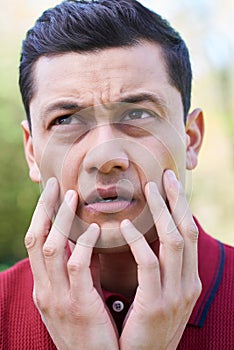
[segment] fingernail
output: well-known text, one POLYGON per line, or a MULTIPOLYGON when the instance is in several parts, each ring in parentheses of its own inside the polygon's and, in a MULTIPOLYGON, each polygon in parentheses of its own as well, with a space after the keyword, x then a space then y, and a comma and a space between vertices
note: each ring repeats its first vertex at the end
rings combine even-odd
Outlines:
POLYGON ((54 177, 50 177, 52 178, 49 178, 46 184, 46 187, 51 188, 56 186, 57 184, 57 179, 54 177))
POLYGON ((158 188, 156 183, 154 182, 149 182, 147 185, 147 194, 153 193, 157 194, 155 193, 158 193, 158 188))
POLYGON ((130 226, 131 224, 131 223, 129 219, 124 219, 121 223, 121 227, 125 227, 123 228, 127 227, 126 228, 130 226))
POLYGON ((74 196, 74 191, 72 190, 68 190, 65 195, 65 201, 69 204, 71 204, 73 202, 74 196))
POLYGON ((170 170, 172 169, 167 169, 169 170, 166 170, 165 174, 169 180, 174 181, 178 181, 176 176, 174 172, 175 171, 170 170))
POLYGON ((93 231, 99 231, 100 229, 99 225, 96 223, 91 223, 89 227, 89 229, 91 229, 93 231))

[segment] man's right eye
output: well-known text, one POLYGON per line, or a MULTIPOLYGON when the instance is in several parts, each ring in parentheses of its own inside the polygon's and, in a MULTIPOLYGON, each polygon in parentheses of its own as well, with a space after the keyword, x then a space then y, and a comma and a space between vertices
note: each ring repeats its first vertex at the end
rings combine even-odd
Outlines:
POLYGON ((53 121, 53 125, 70 125, 77 124, 81 123, 81 122, 78 115, 77 115, 71 114, 73 115, 67 115, 56 118, 54 122, 53 121))

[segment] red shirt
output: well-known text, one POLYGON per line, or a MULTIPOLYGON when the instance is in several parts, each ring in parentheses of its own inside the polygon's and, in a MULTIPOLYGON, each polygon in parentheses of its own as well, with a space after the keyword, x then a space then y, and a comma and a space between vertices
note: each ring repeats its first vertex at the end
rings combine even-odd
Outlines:
MULTIPOLYGON (((221 243, 206 234, 197 222, 200 231, 198 252, 199 250, 199 272, 203 287, 202 292, 195 306, 178 348, 180 350, 228 350, 234 349, 234 248, 221 243)), ((28 259, 24 259, 10 269, 5 271, 0 274, 0 350, 52 350, 56 349, 47 331, 33 302, 32 298, 33 280, 28 259)), ((104 291, 105 300, 115 320, 119 330, 121 332, 122 323, 130 304, 123 296, 104 291)))

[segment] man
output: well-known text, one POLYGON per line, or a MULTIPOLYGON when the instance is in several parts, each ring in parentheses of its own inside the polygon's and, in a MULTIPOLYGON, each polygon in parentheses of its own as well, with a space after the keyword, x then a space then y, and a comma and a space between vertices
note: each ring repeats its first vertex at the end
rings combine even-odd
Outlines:
POLYGON ((184 192, 185 171, 195 169, 203 135, 203 115, 200 108, 190 112, 191 70, 188 51, 181 37, 158 15, 151 12, 136 1, 101 0, 97 1, 67 1, 44 13, 27 35, 23 45, 20 67, 20 87, 28 120, 22 123, 26 156, 32 181, 43 184, 43 191, 36 208, 25 240, 30 262, 26 259, 1 275, 1 329, 0 344, 3 349, 231 349, 234 344, 233 329, 234 323, 233 300, 234 280, 233 275, 234 250, 218 242, 205 233, 190 212, 184 192))

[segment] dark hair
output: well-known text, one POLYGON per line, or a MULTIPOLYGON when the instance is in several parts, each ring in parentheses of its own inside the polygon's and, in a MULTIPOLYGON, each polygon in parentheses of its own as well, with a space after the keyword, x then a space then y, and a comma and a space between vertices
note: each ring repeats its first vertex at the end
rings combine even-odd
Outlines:
POLYGON ((41 55, 48 56, 68 52, 77 52, 82 53, 96 51, 108 48, 118 47, 133 46, 138 44, 144 40, 157 43, 161 46, 166 65, 170 83, 180 92, 184 110, 184 116, 185 122, 190 107, 191 93, 191 85, 192 75, 188 49, 179 34, 171 27, 167 21, 163 19, 157 14, 146 8, 138 2, 134 0, 101 0, 85 1, 67 0, 53 8, 45 11, 35 24, 33 28, 29 30, 23 43, 20 65, 20 71, 19 82, 22 98, 26 112, 30 127, 31 125, 29 105, 34 93, 33 69, 35 63, 41 55))

